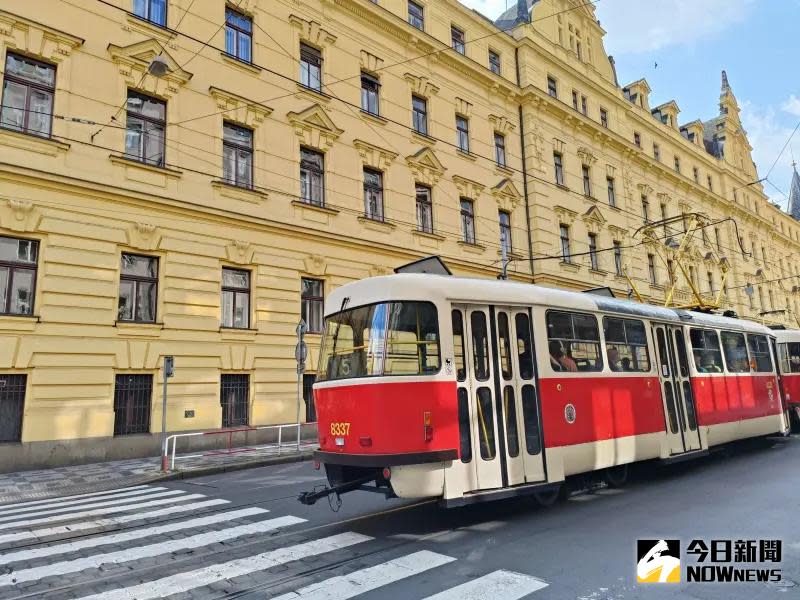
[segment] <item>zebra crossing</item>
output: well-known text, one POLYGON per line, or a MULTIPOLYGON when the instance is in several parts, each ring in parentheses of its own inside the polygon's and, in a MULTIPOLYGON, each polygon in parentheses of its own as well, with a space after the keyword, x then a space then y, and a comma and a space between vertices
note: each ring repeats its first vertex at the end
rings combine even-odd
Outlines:
MULTIPOLYGON (((429 583, 458 563, 458 558, 426 549, 408 548, 410 542, 387 547, 384 540, 352 531, 314 535, 301 527, 308 520, 294 515, 277 515, 261 505, 235 506, 229 500, 176 489, 144 485, 124 489, 0 505, 0 599, 148 600, 189 593, 194 597, 218 598, 226 593, 258 590, 258 597, 285 600, 342 600, 381 590, 404 597, 402 582, 427 573, 429 583)), ((523 598, 547 587, 548 583, 529 575, 502 570, 486 573, 427 596, 426 600, 464 600, 497 597, 513 600, 523 598)))

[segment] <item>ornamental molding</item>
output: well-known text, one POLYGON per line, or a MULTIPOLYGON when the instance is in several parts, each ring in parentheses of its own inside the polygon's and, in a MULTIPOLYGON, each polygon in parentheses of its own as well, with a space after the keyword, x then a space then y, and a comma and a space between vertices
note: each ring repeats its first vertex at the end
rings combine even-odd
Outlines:
POLYGON ((582 165, 586 166, 590 166, 594 164, 597 160, 597 158, 589 148, 583 147, 579 147, 577 151, 580 160, 582 165))
POLYGON ((382 67, 384 60, 376 56, 365 50, 360 50, 360 64, 362 69, 368 72, 378 72, 382 67))
POLYGON ((582 215, 582 219, 590 233, 597 234, 599 233, 607 221, 600 211, 596 206, 592 206, 582 215))
POLYGON ((435 185, 440 180, 446 169, 431 148, 424 147, 416 153, 410 156, 406 157, 406 161, 416 181, 423 184, 431 186, 435 185))
POLYGON ((50 62, 59 63, 71 55, 72 51, 81 46, 85 41, 81 38, 4 11, 0 11, 0 38, 5 38, 5 46, 45 59, 50 62))
POLYGON ((387 170, 397 157, 397 153, 379 147, 363 140, 357 139, 353 141, 353 145, 358 152, 363 164, 376 170, 383 171, 387 170))
POLYGON ((155 250, 159 247, 162 236, 161 232, 157 226, 153 224, 142 222, 137 222, 130 225, 127 229, 127 245, 133 248, 150 251, 155 250))
POLYGON ((456 114, 460 115, 467 118, 471 117, 471 115, 473 104, 459 97, 455 97, 455 102, 456 114))
POLYGON ((661 192, 657 194, 657 198, 660 202, 665 204, 670 205, 672 201, 672 196, 667 193, 661 192))
POLYGON ((422 97, 427 98, 437 94, 439 92, 439 88, 434 84, 425 76, 418 77, 410 73, 405 73, 404 77, 410 86, 412 94, 418 95, 422 97))
POLYGON ((559 223, 566 225, 572 225, 578 215, 577 212, 565 207, 559 205, 553 206, 553 211, 559 219, 559 223))
POLYGON ((247 241, 234 240, 226 246, 226 253, 227 259, 231 262, 242 265, 248 264, 252 264, 255 250, 251 243, 247 241))
POLYGON ((496 132, 506 135, 512 132, 516 129, 516 125, 509 119, 503 116, 493 114, 489 114, 488 118, 493 127, 496 132))
POLYGON ((337 127, 325 110, 321 105, 316 104, 298 113, 290 112, 286 115, 302 144, 316 149, 325 150, 331 147, 344 131, 337 127))
POLYGON ((0 206, 0 227, 19 232, 32 232, 38 230, 42 216, 40 211, 31 200, 23 199, 16 199, 10 198, 7 202, 5 206, 0 206))
POLYGON ((566 149, 566 144, 564 141, 557 138, 553 138, 553 145, 554 151, 563 155, 566 149))
POLYGON ((479 183, 460 176, 453 176, 451 181, 455 184, 460 196, 470 199, 475 200, 479 198, 485 188, 485 185, 479 183))
POLYGON ((606 167, 606 174, 608 178, 615 178, 616 169, 617 168, 612 165, 607 164, 606 167))
POLYGON ((491 189, 491 193, 498 205, 499 209, 509 212, 513 212, 518 207, 522 200, 522 196, 516 187, 510 179, 505 178, 491 189))
POLYGON ((260 103, 251 101, 239 95, 211 86, 208 91, 214 99, 219 109, 224 112, 225 119, 230 120, 254 129, 258 127, 274 110, 260 103))
POLYGON ((296 15, 292 14, 288 19, 289 23, 294 27, 299 30, 301 39, 319 48, 333 44, 337 41, 337 37, 323 28, 319 22, 306 20, 296 15))
POLYGON ((622 241, 629 236, 629 232, 625 228, 614 225, 609 225, 608 229, 612 237, 616 241, 622 241))
POLYGON ((369 277, 375 277, 388 275, 392 272, 389 268, 376 265, 374 265, 369 268, 369 277))
POLYGON ((304 260, 304 268, 306 273, 320 277, 325 276, 327 269, 327 261, 322 255, 308 255, 304 260))
POLYGON ((117 46, 109 43, 107 49, 128 87, 140 90, 155 96, 169 99, 192 78, 193 74, 183 69, 177 62, 163 47, 156 39, 150 39, 126 46, 117 46), (149 63, 157 56, 161 56, 166 61, 169 68, 169 73, 162 77, 147 76, 149 63))
POLYGON ((652 195, 654 191, 652 187, 646 183, 642 183, 637 185, 637 189, 642 197, 648 197, 652 195))

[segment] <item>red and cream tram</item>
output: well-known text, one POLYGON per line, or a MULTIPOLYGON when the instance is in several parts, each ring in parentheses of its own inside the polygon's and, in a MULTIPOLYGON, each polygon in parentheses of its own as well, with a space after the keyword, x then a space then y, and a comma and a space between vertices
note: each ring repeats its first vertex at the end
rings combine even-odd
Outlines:
POLYGON ((779 330, 774 332, 777 341, 782 388, 788 414, 793 431, 800 432, 800 330, 779 330))
MULTIPOLYGON (((400 274, 357 281, 337 289, 326 301, 326 326, 315 392, 320 447, 315 459, 325 467, 332 492, 371 487, 405 498, 438 497, 449 506, 531 492, 544 498, 555 493, 568 476, 596 472, 613 482, 624 476, 627 464, 652 459, 671 461, 706 454, 712 447, 741 439, 783 433, 788 429, 774 363, 775 333, 759 324, 711 315, 656 307, 616 299, 509 282, 428 275, 400 274)), ((309 503, 327 494, 323 492, 302 499, 309 503)))

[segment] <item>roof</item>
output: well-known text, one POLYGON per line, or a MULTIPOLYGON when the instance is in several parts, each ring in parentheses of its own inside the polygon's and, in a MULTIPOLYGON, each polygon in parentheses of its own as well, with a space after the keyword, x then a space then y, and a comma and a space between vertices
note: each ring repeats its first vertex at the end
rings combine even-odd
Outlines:
POLYGON ((778 344, 779 343, 800 342, 800 330, 794 329, 789 329, 787 330, 774 330, 774 334, 777 339, 778 344))
POLYGON ((689 324, 705 327, 715 327, 773 335, 772 331, 764 326, 754 322, 708 314, 672 309, 626 300, 508 281, 421 274, 398 274, 365 279, 346 284, 333 291, 326 300, 325 315, 338 312, 346 298, 348 307, 362 306, 390 300, 403 301, 431 301, 437 303, 481 304, 508 305, 512 306, 533 305, 591 312, 605 312, 680 324, 689 324))
POLYGON ((504 30, 513 28, 523 23, 531 23, 531 13, 533 6, 540 0, 516 0, 513 5, 507 10, 495 21, 495 25, 499 28, 504 30))
POLYGON ((796 165, 793 164, 793 174, 789 197, 789 214, 798 221, 800 221, 800 177, 796 169, 796 165))
POLYGON ((704 144, 707 152, 717 158, 722 158, 724 153, 724 143, 717 138, 717 128, 720 123, 724 123, 725 115, 703 122, 704 134, 704 144))

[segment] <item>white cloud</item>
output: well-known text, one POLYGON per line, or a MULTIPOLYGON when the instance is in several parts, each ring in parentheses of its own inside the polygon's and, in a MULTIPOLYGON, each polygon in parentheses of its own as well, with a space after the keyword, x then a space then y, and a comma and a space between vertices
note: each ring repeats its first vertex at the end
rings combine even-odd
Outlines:
POLYGON ((793 94, 780 106, 782 110, 788 113, 796 116, 800 116, 800 99, 793 94))

